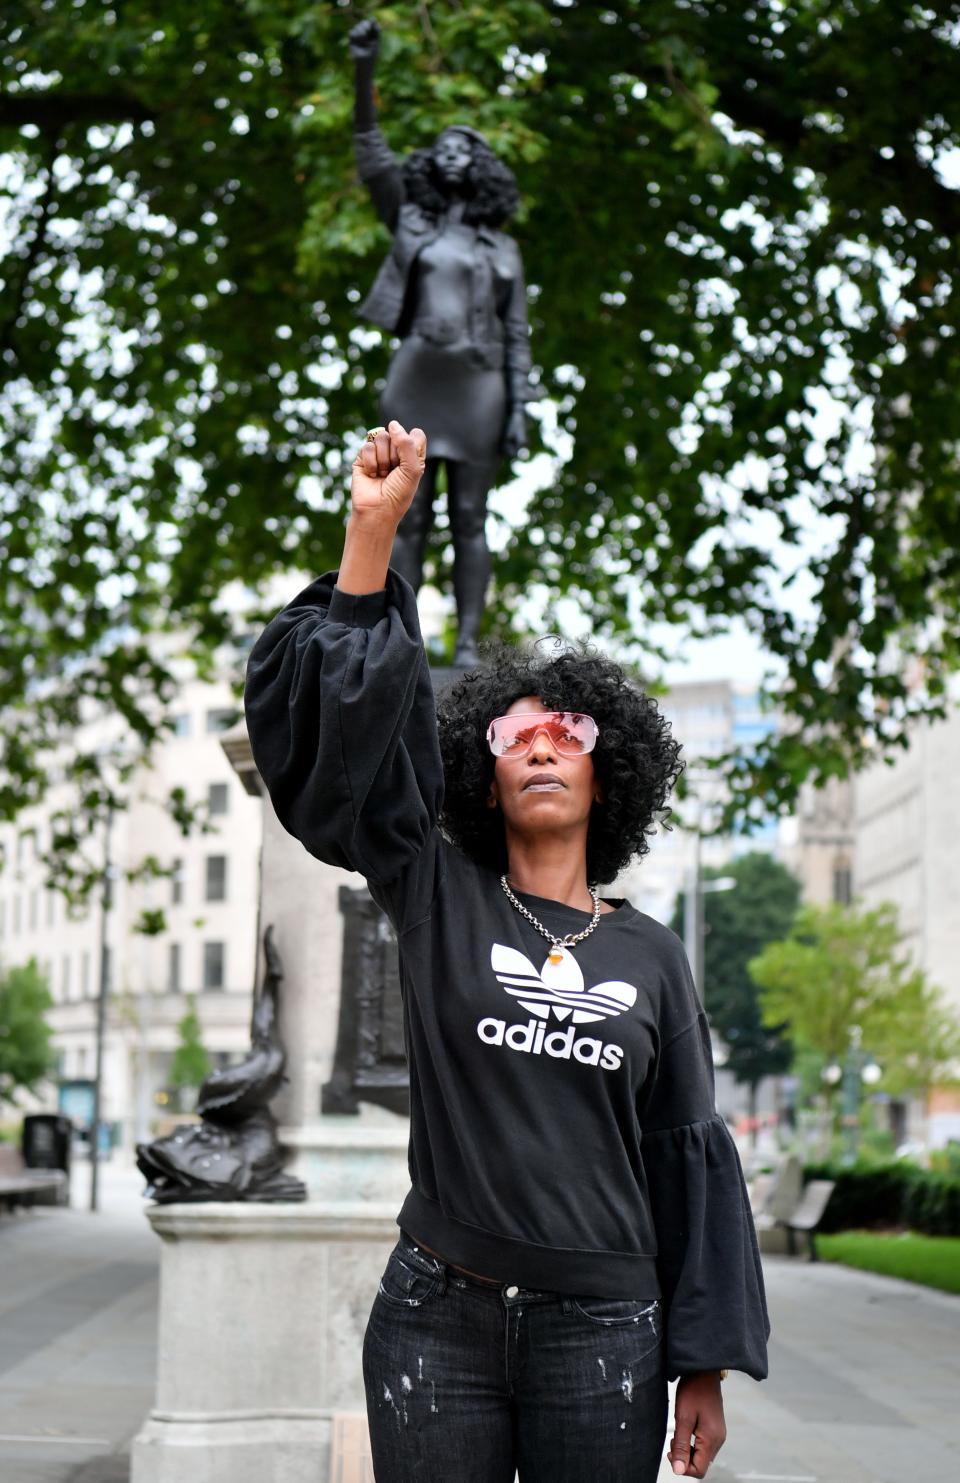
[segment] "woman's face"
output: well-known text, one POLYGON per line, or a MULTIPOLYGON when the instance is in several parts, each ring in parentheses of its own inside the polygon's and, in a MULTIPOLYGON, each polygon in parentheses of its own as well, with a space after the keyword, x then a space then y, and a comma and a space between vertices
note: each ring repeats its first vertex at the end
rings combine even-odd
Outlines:
POLYGON ((450 189, 460 186, 465 182, 472 162, 472 150, 468 139, 462 134, 452 130, 442 133, 433 147, 433 158, 435 166, 445 186, 450 189))
MULTIPOLYGON (((593 804, 603 797, 595 776, 592 753, 571 757, 562 755, 556 750, 546 730, 537 730, 529 750, 521 757, 500 756, 495 759, 495 772, 488 799, 488 805, 501 807, 506 825, 522 834, 577 828, 588 821, 593 804)), ((518 698, 505 714, 553 713, 537 696, 518 698)))

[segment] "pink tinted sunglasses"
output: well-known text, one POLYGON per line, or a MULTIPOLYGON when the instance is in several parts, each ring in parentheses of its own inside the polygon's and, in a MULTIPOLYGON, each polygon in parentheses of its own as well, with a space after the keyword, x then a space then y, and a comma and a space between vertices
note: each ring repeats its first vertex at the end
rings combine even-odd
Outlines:
POLYGON ((599 733, 598 725, 590 715, 568 712, 538 712, 534 713, 517 713, 496 718, 489 725, 486 738, 493 756, 518 758, 528 754, 537 735, 543 730, 560 755, 571 757, 583 755, 594 749, 599 733))

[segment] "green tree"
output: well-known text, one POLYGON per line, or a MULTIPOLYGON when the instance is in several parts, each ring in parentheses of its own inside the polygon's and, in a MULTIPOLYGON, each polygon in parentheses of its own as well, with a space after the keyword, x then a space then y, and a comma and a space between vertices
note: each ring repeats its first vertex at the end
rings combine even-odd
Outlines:
POLYGON ((15 1104, 18 1090, 31 1091, 51 1073, 54 1061, 46 1015, 52 1003, 46 979, 35 960, 31 959, 25 965, 0 969, 0 1103, 15 1104))
MULTIPOLYGON (((727 1069, 749 1089, 751 1115, 755 1115, 757 1086, 764 1077, 785 1072, 791 1064, 792 1048, 782 1033, 782 1025, 766 1025, 761 1016, 757 986, 747 967, 768 943, 783 937, 789 931, 799 903, 800 890, 797 880, 785 867, 765 853, 751 851, 720 870, 708 868, 703 873, 706 880, 723 875, 736 879, 736 888, 704 894, 704 1000, 712 1025, 728 1048, 727 1069)), ((672 924, 674 931, 682 932, 684 896, 681 892, 672 924)))
POLYGON ((179 1042, 172 1061, 167 1083, 178 1090, 199 1088, 211 1069, 211 1062, 202 1040, 202 1030, 194 996, 187 997, 187 1011, 178 1023, 179 1042))
MULTIPOLYGON (((559 596, 582 600, 600 634, 642 635, 656 619, 707 630, 741 616, 778 662, 777 700, 797 725, 725 766, 733 812, 786 807, 805 773, 821 780, 902 739, 912 712, 942 711, 945 675, 957 666, 959 339, 954 330, 960 203, 941 162, 960 142, 954 0, 780 0, 611 0, 602 6, 534 0, 442 0, 429 6, 318 4, 315 0, 7 1, 0 53, 0 131, 10 244, 2 264, 0 508, 0 817, 44 791, 53 748, 92 698, 117 710, 144 745, 156 734, 175 685, 157 633, 186 632, 193 656, 209 653, 231 622, 219 594, 235 578, 255 589, 279 569, 329 567, 339 552, 346 480, 340 445, 370 422, 390 347, 356 324, 356 306, 388 244, 352 169, 347 29, 361 14, 376 13, 385 30, 380 75, 386 132, 401 149, 427 143, 441 125, 467 117, 517 170, 526 206, 515 228, 526 261, 539 380, 573 443, 498 560, 493 628, 515 632, 539 602, 548 623, 559 596), (787 608, 778 538, 805 593, 803 614, 787 608), (926 685, 908 689, 901 659, 914 656, 926 685)), ((438 581, 450 580, 442 536, 432 558, 438 581)))
MULTIPOLYGON (((872 909, 802 906, 786 939, 770 944, 749 964, 749 971, 759 986, 763 1020, 767 1025, 786 1025, 795 1044, 820 1055, 824 1064, 844 1065, 852 1050, 861 1046, 879 1062, 884 1078, 878 1085, 896 1095, 908 1090, 925 1093, 934 1082, 955 1076, 960 1040, 956 1016, 946 1009, 940 994, 912 963, 904 947, 895 908, 887 904, 872 909)), ((825 1092, 836 1117, 838 1087, 825 1092)))
POLYGON ((881 1087, 895 1097, 910 1095, 925 1098, 934 1086, 960 1083, 960 1017, 946 1002, 942 991, 930 983, 918 969, 906 977, 896 998, 877 1015, 871 1027, 871 1050, 884 1071, 881 1087))

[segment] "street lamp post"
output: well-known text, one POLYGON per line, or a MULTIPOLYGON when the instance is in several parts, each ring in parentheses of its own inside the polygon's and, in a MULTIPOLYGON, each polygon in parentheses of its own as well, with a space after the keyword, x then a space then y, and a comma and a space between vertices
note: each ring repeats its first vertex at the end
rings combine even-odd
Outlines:
POLYGON ((859 1151, 860 1125, 860 1108, 863 1085, 872 1086, 882 1077, 882 1070, 862 1047, 862 1029, 859 1024, 851 1027, 850 1043, 844 1067, 844 1147, 843 1163, 855 1164, 859 1151))
POLYGON ((698 829, 694 835, 694 848, 688 869, 684 895, 684 945, 698 993, 703 1001, 705 990, 704 946, 705 942, 704 897, 708 894, 735 889, 737 884, 736 878, 731 876, 702 879, 700 872, 700 833, 698 829))
POLYGON ((834 1062, 825 1067, 821 1079, 832 1089, 842 1084, 841 1124, 844 1144, 842 1162, 848 1165, 855 1163, 859 1149, 860 1125, 860 1108, 863 1086, 875 1086, 882 1076, 882 1069, 862 1047, 862 1026, 852 1025, 847 1050, 842 1065, 834 1062))

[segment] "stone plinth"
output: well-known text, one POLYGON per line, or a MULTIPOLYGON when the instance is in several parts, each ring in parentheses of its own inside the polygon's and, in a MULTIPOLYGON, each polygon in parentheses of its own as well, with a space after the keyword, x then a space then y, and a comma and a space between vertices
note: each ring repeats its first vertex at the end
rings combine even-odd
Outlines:
POLYGON ((322 1088, 332 1075, 338 1027, 344 925, 339 890, 362 887, 362 878, 316 861, 283 829, 261 787, 242 723, 224 737, 224 748, 248 792, 264 797, 260 923, 272 926, 284 973, 279 995, 279 1032, 287 1053, 287 1080, 271 1106, 291 1156, 288 1169, 307 1184, 309 1204, 207 1204, 152 1207, 147 1214, 163 1245, 157 1401, 134 1444, 132 1483, 327 1483, 329 1473, 332 1414, 365 1411, 361 1364, 362 1336, 385 1261, 399 1234, 394 1220, 409 1187, 407 1164, 408 1121, 379 1106, 363 1105, 358 1115, 321 1116, 322 1088))
POLYGON ((328 1483, 332 1414, 365 1409, 361 1367, 362 1338, 380 1272, 397 1237, 396 1206, 361 1199, 354 1204, 322 1202, 294 1205, 198 1204, 149 1208, 148 1216, 162 1243, 159 1349, 156 1403, 133 1446, 131 1483, 328 1483))

